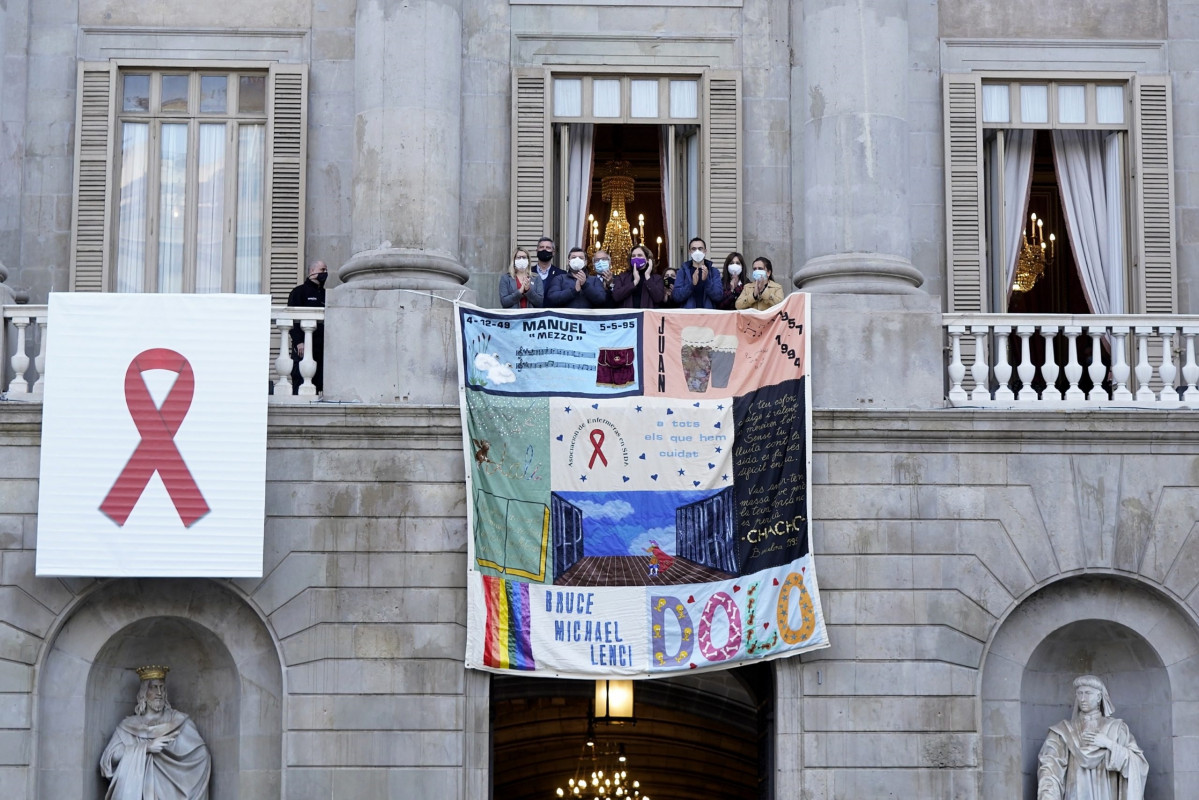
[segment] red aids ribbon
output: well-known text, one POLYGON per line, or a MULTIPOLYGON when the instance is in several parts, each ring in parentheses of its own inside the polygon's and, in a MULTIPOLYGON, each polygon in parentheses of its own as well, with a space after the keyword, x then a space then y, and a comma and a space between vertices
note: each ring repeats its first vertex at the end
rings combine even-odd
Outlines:
POLYGON ((195 380, 192 368, 184 356, 169 349, 157 348, 143 351, 131 361, 125 376, 125 394, 128 410, 142 438, 99 509, 120 526, 124 525, 153 474, 157 471, 185 527, 190 527, 210 510, 173 440, 190 407, 194 392, 195 380), (161 407, 157 407, 146 386, 141 372, 162 368, 179 374, 161 407))
POLYGON ((588 464, 588 469, 592 468, 598 456, 604 466, 608 465, 606 458, 602 452, 601 448, 605 438, 604 430, 598 429, 594 429, 589 433, 589 438, 593 446, 593 452, 588 464))

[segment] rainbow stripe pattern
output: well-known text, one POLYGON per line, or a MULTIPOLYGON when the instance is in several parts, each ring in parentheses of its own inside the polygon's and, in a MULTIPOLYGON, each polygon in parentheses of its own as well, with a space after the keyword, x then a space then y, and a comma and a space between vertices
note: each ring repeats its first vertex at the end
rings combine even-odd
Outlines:
POLYGON ((511 582, 499 577, 482 576, 487 619, 484 653, 484 664, 488 667, 519 670, 536 670, 530 637, 530 615, 529 584, 520 582, 511 582))

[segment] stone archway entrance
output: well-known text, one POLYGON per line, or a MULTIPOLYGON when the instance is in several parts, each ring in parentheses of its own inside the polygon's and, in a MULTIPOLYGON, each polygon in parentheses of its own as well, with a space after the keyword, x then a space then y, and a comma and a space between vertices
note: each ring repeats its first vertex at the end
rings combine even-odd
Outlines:
POLYGON ((982 721, 983 799, 1035 798, 1036 757, 1049 725, 1070 715, 1071 680, 1079 674, 1096 674, 1107 683, 1119 717, 1127 721, 1151 765, 1146 797, 1184 798, 1194 779, 1193 766, 1184 762, 1185 754, 1199 743, 1199 719, 1174 711, 1199 699, 1199 630, 1174 602, 1138 582, 1116 577, 1081 576, 1054 583, 1025 600, 1002 624, 989 646, 982 673, 982 721))
MULTIPOLYGON (((709 800, 763 800, 772 797, 773 707, 773 664, 765 663, 730 670, 634 683, 636 725, 595 725, 595 744, 598 751, 625 749, 629 778, 638 778, 642 792, 654 800, 689 800, 700 796, 709 800)), ((594 682, 493 676, 491 690, 492 796, 498 800, 539 800, 550 797, 574 775, 582 754, 588 753, 585 743, 594 692, 594 682)))

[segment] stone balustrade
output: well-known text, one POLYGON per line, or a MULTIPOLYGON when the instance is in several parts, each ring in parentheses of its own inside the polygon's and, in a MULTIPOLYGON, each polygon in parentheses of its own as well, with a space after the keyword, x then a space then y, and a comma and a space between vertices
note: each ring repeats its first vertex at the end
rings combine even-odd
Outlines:
POLYGON ((1196 360, 1196 338, 1199 334, 1199 316, 1139 316, 972 314, 949 313, 942 317, 947 336, 947 381, 949 405, 961 407, 992 407, 1083 408, 1094 407, 1199 408, 1199 364, 1196 360))
MULTIPOLYGON (((41 402, 45 369, 47 324, 47 305, 2 305, 0 309, 0 352, 8 356, 6 363, 0 362, 0 398, 11 401, 41 402)), ((279 403, 310 402, 320 398, 312 381, 318 364, 313 355, 313 337, 318 325, 324 321, 324 308, 296 308, 276 306, 271 309, 272 324, 278 334, 278 353, 273 362, 273 393, 270 401, 279 403), (293 362, 289 353, 289 333, 297 322, 304 334, 304 356, 298 364, 302 382, 296 394, 292 394, 291 379, 293 362)))

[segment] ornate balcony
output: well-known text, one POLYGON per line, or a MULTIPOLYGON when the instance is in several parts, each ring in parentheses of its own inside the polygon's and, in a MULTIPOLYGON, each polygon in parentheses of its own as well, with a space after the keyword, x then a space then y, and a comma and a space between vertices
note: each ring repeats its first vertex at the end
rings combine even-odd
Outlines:
POLYGON ((956 407, 1065 408, 1123 407, 1160 409, 1199 408, 1199 367, 1195 352, 1199 328, 1199 316, 1132 316, 972 314, 944 314, 947 343, 947 383, 949 404, 956 407))

